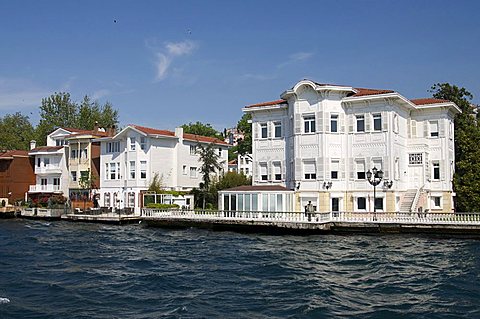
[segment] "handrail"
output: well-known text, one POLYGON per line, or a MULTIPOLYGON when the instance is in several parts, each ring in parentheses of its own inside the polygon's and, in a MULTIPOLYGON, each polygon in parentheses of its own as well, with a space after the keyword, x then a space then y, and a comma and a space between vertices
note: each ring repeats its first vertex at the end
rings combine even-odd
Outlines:
POLYGON ((423 186, 419 188, 418 188, 414 198, 412 204, 410 208, 410 212, 415 212, 416 210, 416 206, 417 206, 421 191, 422 190, 424 186, 423 186))
POLYGON ((297 223, 326 223, 330 222, 383 223, 422 224, 461 224, 480 225, 480 213, 426 213, 404 212, 337 212, 333 213, 329 212, 317 212, 309 214, 301 212, 279 212, 257 211, 233 211, 211 210, 186 210, 178 209, 166 210, 143 208, 141 216, 154 219, 187 219, 203 221, 247 221, 270 222, 297 223))

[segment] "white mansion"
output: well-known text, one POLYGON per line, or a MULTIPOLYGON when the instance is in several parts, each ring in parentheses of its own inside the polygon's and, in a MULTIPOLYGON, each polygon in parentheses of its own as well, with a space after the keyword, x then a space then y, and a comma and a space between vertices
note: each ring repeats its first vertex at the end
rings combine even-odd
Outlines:
MULTIPOLYGON (((214 138, 185 133, 182 128, 176 128, 175 132, 134 125, 129 125, 114 136, 101 138, 94 140, 100 143, 100 195, 99 204, 104 207, 125 208, 133 208, 135 212, 139 213, 143 203, 142 191, 146 191, 155 174, 159 176, 162 186, 166 189, 181 191, 186 191, 198 186, 202 180, 199 171, 200 165, 199 156, 196 151, 197 144, 214 144, 218 153, 224 172, 227 172, 228 152, 229 143, 214 138)), ((187 205, 193 207, 193 202, 187 205)))
POLYGON ((222 191, 219 197, 219 209, 244 210, 303 211, 309 200, 318 212, 339 211, 374 211, 410 211, 425 210, 441 212, 453 211, 453 199, 452 182, 454 170, 454 116, 461 111, 455 104, 449 101, 430 98, 411 100, 394 91, 369 89, 318 83, 308 80, 301 80, 291 89, 282 93, 280 100, 247 106, 242 110, 252 114, 253 148, 253 185, 222 191), (384 172, 383 180, 376 188, 375 201, 373 195, 374 188, 367 180, 367 172, 375 167, 384 172))

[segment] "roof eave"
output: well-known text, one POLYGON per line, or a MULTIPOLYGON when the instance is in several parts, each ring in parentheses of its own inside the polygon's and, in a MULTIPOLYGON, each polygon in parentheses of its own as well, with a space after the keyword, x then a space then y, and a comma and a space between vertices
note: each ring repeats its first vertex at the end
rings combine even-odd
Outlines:
POLYGON ((284 109, 288 107, 288 104, 284 103, 285 104, 278 104, 266 106, 245 107, 241 109, 244 112, 248 112, 262 110, 269 110, 284 109))

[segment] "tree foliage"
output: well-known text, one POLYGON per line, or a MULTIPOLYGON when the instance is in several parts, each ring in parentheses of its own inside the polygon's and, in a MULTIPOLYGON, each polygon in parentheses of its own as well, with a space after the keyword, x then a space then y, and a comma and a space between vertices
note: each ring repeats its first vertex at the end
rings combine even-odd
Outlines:
POLYGON ((216 130, 210 125, 212 124, 204 124, 198 121, 194 123, 185 124, 181 126, 184 130, 185 133, 187 133, 199 135, 203 136, 214 137, 219 139, 223 139, 222 134, 216 130))
POLYGON ((118 124, 118 111, 114 109, 108 101, 103 106, 96 101, 92 101, 87 95, 83 98, 82 102, 78 103, 72 101, 70 93, 60 92, 43 99, 40 108, 40 121, 36 129, 36 137, 38 142, 43 145, 46 143, 46 136, 58 127, 71 128, 75 128, 87 130, 93 130, 96 121, 102 127, 108 128, 118 124))
POLYGON ((454 122, 455 124, 455 171, 453 183, 454 189, 456 193, 456 211, 465 212, 476 212, 480 211, 480 149, 480 128, 475 118, 474 110, 475 108, 470 102, 474 96, 464 88, 460 88, 454 85, 447 83, 436 83, 430 90, 435 98, 450 100, 456 104, 463 112, 456 115, 454 122))
POLYGON ((0 119, 0 149, 17 150, 29 150, 29 143, 34 137, 34 129, 29 120, 28 116, 23 115, 19 112, 12 114, 8 114, 1 118, 0 119))

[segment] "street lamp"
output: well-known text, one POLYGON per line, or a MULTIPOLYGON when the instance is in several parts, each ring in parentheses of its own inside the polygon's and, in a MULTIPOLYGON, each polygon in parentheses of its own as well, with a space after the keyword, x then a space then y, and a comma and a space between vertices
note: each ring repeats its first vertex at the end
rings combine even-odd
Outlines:
POLYGON ((366 176, 368 181, 374 188, 374 197, 373 195, 374 201, 373 200, 374 208, 374 220, 376 220, 376 204, 375 206, 376 198, 376 186, 380 184, 383 179, 384 172, 382 170, 378 170, 376 169, 378 168, 374 167, 371 172, 369 169, 366 173, 366 176))

